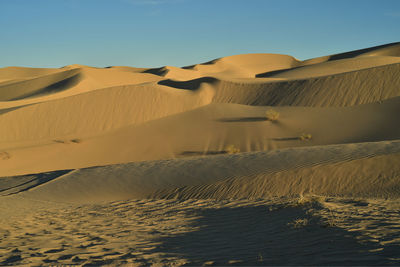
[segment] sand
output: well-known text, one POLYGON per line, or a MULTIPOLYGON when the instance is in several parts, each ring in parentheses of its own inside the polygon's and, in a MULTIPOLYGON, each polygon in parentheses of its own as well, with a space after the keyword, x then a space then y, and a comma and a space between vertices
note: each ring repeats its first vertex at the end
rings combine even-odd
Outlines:
POLYGON ((116 66, 101 68, 79 65, 71 65, 56 69, 9 67, 0 70, 0 265, 40 265, 63 264, 92 265, 257 265, 400 265, 399 211, 400 201, 400 43, 386 45, 301 61, 287 55, 265 54, 236 55, 186 67, 167 66, 152 68, 116 66))

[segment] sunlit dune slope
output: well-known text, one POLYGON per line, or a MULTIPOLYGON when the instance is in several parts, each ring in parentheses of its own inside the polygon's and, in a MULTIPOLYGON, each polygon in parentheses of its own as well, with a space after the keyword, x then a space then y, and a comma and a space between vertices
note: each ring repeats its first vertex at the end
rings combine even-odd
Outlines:
MULTIPOLYGON (((281 107, 273 108, 280 115, 276 122, 268 120, 266 113, 272 107, 257 107, 232 104, 212 104, 189 111, 140 124, 128 126, 96 136, 87 136, 76 133, 74 135, 22 142, 6 142, 0 145, 0 149, 7 152, 11 157, 7 160, 7 165, 2 168, 0 175, 9 175, 65 169, 70 169, 127 162, 174 158, 188 156, 226 154, 229 146, 233 145, 241 151, 259 151, 291 147, 393 140, 400 138, 400 126, 397 122, 400 110, 399 97, 380 103, 368 104, 352 107, 340 108, 281 107)), ((83 125, 89 125, 89 120, 83 125)), ((54 129, 61 129, 60 125, 54 129)))

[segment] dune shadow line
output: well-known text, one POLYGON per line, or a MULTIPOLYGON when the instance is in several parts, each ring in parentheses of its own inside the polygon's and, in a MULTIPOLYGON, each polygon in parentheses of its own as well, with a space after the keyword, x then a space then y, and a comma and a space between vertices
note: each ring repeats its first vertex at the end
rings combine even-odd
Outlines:
POLYGON ((76 85, 80 82, 81 78, 81 74, 79 73, 52 84, 39 90, 22 95, 9 100, 12 101, 19 100, 31 97, 36 97, 49 94, 56 93, 66 90, 76 85))
POLYGON ((16 194, 20 192, 26 191, 32 188, 50 181, 68 173, 72 171, 71 169, 67 170, 61 170, 41 173, 37 174, 6 177, 2 177, 0 180, 0 195, 7 195, 16 194))
POLYGON ((270 71, 262 73, 256 74, 255 77, 258 78, 264 78, 273 77, 275 75, 288 71, 304 67, 305 66, 300 66, 296 67, 288 68, 278 70, 270 71))
POLYGON ((159 85, 162 85, 171 87, 179 89, 190 90, 197 90, 203 82, 204 83, 208 83, 213 84, 218 82, 219 80, 215 78, 211 77, 201 77, 203 78, 192 79, 194 80, 182 81, 177 81, 169 79, 163 80, 158 82, 159 85))
POLYGON ((216 121, 223 122, 256 122, 263 121, 267 121, 269 120, 265 117, 239 117, 235 118, 221 118, 216 120, 216 121))
POLYGON ((160 67, 158 68, 154 68, 148 69, 142 72, 142 73, 146 73, 153 74, 159 76, 164 76, 170 71, 165 67, 160 67))

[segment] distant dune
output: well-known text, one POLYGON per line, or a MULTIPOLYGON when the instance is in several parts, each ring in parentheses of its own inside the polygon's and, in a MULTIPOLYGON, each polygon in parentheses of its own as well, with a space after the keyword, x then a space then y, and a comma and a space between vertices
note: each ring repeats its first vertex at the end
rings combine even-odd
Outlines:
MULTIPOLYGON (((106 250, 125 250, 117 240, 111 249, 98 240, 106 238, 87 240, 65 255, 63 246, 55 245, 27 257, 30 248, 9 236, 29 225, 19 218, 47 209, 55 212, 61 205, 70 218, 75 218, 69 210, 90 209, 81 215, 85 219, 96 211, 94 204, 107 211, 99 225, 104 225, 107 216, 114 218, 110 208, 114 205, 125 212, 131 207, 141 211, 147 204, 154 211, 158 202, 169 211, 168 203, 196 210, 204 204, 226 214, 229 204, 239 208, 244 198, 248 206, 268 205, 272 211, 276 205, 292 209, 305 201, 310 214, 318 210, 320 218, 331 220, 328 210, 344 221, 348 219, 337 207, 355 208, 342 199, 369 199, 365 209, 370 225, 349 227, 350 223, 335 223, 341 230, 352 231, 383 222, 389 215, 372 213, 375 199, 388 210, 396 210, 400 192, 400 42, 302 61, 288 55, 266 54, 235 55, 185 67, 164 66, 153 68, 140 68, 117 66, 98 68, 80 65, 71 65, 56 69, 9 67, 0 69, 0 201, 4 216, 0 217, 5 238, 1 239, 0 265, 57 263, 66 264, 97 263, 86 253, 92 241, 95 254, 104 259, 106 250), (22 223, 12 229, 10 221, 22 223), (7 251, 15 243, 19 250, 7 251), (80 258, 67 257, 80 254, 80 258)), ((399 264, 391 255, 400 249, 376 238, 388 254, 378 254, 376 264, 399 264)), ((170 258, 167 263, 179 265, 186 263, 203 264, 209 252, 192 259, 170 258)), ((125 261, 111 256, 98 264, 123 264, 137 261, 125 261)), ((149 261, 143 255, 142 264, 163 263, 161 253, 147 257, 160 261, 149 261)), ((245 253, 242 263, 250 265, 259 264, 245 253)), ((45 231, 48 226, 37 223, 39 231, 45 231)), ((316 241, 310 237, 308 245, 315 248, 316 241)), ((219 261, 215 264, 235 264, 240 262, 219 261)), ((44 244, 33 237, 35 246, 40 247, 44 244)), ((390 244, 398 242, 400 237, 395 234, 390 244)), ((89 232, 93 235, 96 231, 91 224, 89 232)), ((393 227, 398 227, 398 222, 392 221, 393 227)), ((291 216, 283 214, 280 220, 291 216)), ((328 263, 322 260, 315 265, 328 263)), ((130 250, 128 258, 134 259, 130 250)), ((279 265, 285 261, 271 262, 279 265)))

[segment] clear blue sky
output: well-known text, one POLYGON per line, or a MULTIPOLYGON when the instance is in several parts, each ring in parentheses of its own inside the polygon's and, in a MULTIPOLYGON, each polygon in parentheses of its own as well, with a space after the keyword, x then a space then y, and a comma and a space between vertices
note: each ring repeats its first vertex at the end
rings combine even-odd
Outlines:
POLYGON ((288 54, 303 59, 394 42, 400 41, 400 0, 203 0, 0 0, 0 67, 10 66, 59 67, 70 64, 81 64, 101 67, 116 65, 123 65, 141 67, 155 67, 165 65, 183 66, 206 61, 223 56, 248 53, 275 53, 288 54))

